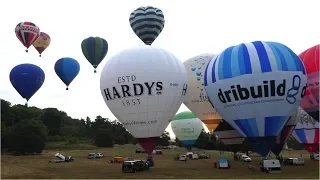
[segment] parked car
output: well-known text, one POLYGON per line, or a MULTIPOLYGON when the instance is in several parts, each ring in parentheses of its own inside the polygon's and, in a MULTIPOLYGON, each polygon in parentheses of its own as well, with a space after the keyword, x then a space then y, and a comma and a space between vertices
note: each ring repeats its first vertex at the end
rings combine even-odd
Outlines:
POLYGON ((96 153, 97 158, 103 158, 105 156, 101 153, 96 153))
POLYGON ((206 159, 210 158, 209 155, 205 154, 199 154, 198 158, 199 156, 199 159, 206 159))
POLYGON ((293 158, 287 158, 283 160, 283 165, 293 165, 293 158))
POLYGON ((88 159, 95 159, 96 157, 96 153, 89 153, 88 155, 88 159))
POLYGON ((143 150, 138 149, 134 152, 139 153, 147 153, 143 150))
POLYGON ((251 158, 250 157, 246 155, 242 155, 241 158, 242 161, 247 162, 251 162, 251 158))
POLYGON ((130 172, 135 173, 137 171, 144 171, 149 169, 149 164, 142 160, 135 160, 133 161, 124 161, 122 165, 122 172, 127 173, 125 172, 130 172))

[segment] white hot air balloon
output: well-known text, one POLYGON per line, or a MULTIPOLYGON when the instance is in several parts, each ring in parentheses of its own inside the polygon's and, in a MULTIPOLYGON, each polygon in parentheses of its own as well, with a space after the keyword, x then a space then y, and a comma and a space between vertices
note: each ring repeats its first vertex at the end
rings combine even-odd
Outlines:
POLYGON ((202 123, 200 119, 196 117, 194 113, 186 111, 187 112, 182 112, 176 115, 171 123, 171 126, 173 131, 176 136, 184 145, 190 151, 193 145, 196 141, 201 133, 203 127, 202 123))
POLYGON ((148 46, 142 46, 125 50, 116 55, 107 62, 101 74, 100 87, 102 95, 109 109, 130 133, 137 139, 148 154, 152 153, 156 142, 163 133, 166 128, 181 105, 187 90, 187 77, 185 69, 183 65, 178 58, 168 51, 159 48, 148 46))
POLYGON ((217 127, 222 118, 216 111, 215 109, 209 101, 204 85, 204 73, 207 65, 210 61, 216 55, 212 54, 202 54, 191 58, 183 63, 186 69, 188 77, 188 91, 184 103, 193 113, 195 113, 198 118, 202 120, 202 121, 207 127, 210 132, 214 131, 217 127))

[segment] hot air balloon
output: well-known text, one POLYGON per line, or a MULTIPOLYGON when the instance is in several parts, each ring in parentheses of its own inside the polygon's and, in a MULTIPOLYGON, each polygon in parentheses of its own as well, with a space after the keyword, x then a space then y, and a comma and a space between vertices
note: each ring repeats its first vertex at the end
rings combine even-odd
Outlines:
POLYGON ((27 52, 28 52, 28 48, 36 41, 40 34, 40 29, 34 23, 30 22, 22 22, 18 24, 17 25, 15 29, 15 33, 17 37, 23 45, 27 48, 26 51, 27 52))
POLYGON ((154 41, 159 35, 163 29, 164 27, 165 21, 163 12, 159 9, 151 6, 146 6, 148 7, 140 7, 133 11, 130 15, 129 21, 132 28, 135 34, 147 45, 151 45, 154 41))
POLYGON ((89 61, 94 68, 94 72, 96 73, 96 69, 100 63, 105 57, 108 51, 108 44, 106 40, 102 38, 98 37, 90 37, 85 39, 84 39, 81 44, 82 51, 87 60, 89 61))
POLYGON ((303 62, 305 66, 308 80, 307 81, 308 85, 306 93, 302 101, 300 106, 311 116, 317 121, 319 122, 319 75, 320 53, 320 44, 315 46, 314 46, 306 50, 299 55, 300 58, 303 62))
POLYGON ((192 112, 185 111, 180 113, 175 116, 173 121, 171 121, 171 127, 173 131, 176 136, 184 145, 187 149, 187 150, 191 150, 193 145, 196 141, 201 133, 203 126, 201 120, 196 117, 192 112))
POLYGON ((206 68, 204 81, 207 94, 210 100, 215 106, 218 113, 234 128, 243 136, 248 138, 248 141, 257 152, 263 157, 267 156, 275 142, 277 136, 298 107, 304 94, 306 87, 306 74, 304 65, 298 56, 289 48, 281 43, 273 42, 268 42, 257 41, 249 43, 244 43, 227 48, 216 58, 212 59, 206 68))
POLYGON ((210 132, 213 132, 217 127, 222 118, 216 111, 213 105, 209 101, 207 94, 204 87, 204 82, 203 78, 205 69, 210 61, 216 55, 212 54, 202 54, 192 58, 188 60, 183 63, 185 67, 188 77, 188 91, 185 99, 183 103, 193 112, 198 116, 207 127, 210 132))
POLYGON ((307 151, 311 153, 318 153, 319 151, 319 122, 314 120, 311 116, 306 113, 303 109, 299 107, 298 112, 298 121, 296 126, 292 134, 297 141, 302 144, 307 151))
POLYGON ((289 138, 293 131, 296 126, 297 122, 298 115, 296 110, 294 115, 291 117, 290 117, 288 121, 283 128, 277 137, 275 143, 271 149, 272 152, 277 156, 279 156, 286 143, 288 138, 289 138))
POLYGON ((112 57, 105 65, 101 74, 100 83, 100 87, 102 95, 109 109, 130 133, 137 139, 148 154, 152 153, 156 142, 163 133, 182 103, 187 90, 187 76, 183 65, 178 58, 171 53, 165 50, 148 46, 144 46, 125 50, 112 57))
POLYGON ((44 82, 45 78, 45 74, 43 70, 39 67, 33 64, 27 64, 21 64, 16 66, 11 70, 10 75, 10 79, 11 83, 18 93, 28 102, 31 97, 38 91, 44 82))
POLYGON ((33 44, 34 48, 39 52, 39 56, 40 58, 42 53, 50 44, 51 40, 50 36, 46 33, 42 32, 40 32, 40 36, 38 38, 33 44))
POLYGON ((215 129, 214 134, 226 145, 228 149, 235 153, 240 151, 242 147, 243 143, 245 139, 242 135, 231 126, 224 120, 221 120, 217 128, 215 129))
POLYGON ((66 57, 60 59, 55 63, 55 67, 54 68, 56 73, 60 79, 64 82, 67 87, 66 88, 67 91, 70 84, 78 74, 80 70, 80 66, 78 62, 74 59, 72 58, 66 57))

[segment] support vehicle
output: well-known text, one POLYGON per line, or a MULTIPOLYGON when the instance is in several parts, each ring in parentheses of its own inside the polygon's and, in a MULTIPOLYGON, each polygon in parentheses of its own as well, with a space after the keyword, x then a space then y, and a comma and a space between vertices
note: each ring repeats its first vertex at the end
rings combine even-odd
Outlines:
POLYGON ((127 172, 135 173, 137 171, 142 171, 149 170, 149 164, 142 160, 134 160, 132 161, 124 161, 122 165, 122 172, 126 173, 127 172))

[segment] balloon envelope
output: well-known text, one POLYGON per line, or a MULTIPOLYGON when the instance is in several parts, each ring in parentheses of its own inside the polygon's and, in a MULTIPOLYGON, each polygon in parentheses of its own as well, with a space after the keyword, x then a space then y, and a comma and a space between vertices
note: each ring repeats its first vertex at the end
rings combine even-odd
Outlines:
POLYGON ((217 128, 215 129, 214 134, 218 136, 218 137, 227 147, 229 149, 233 152, 235 153, 241 150, 243 143, 245 139, 240 133, 231 126, 224 120, 221 120, 217 128))
POLYGON ((40 88, 44 82, 45 78, 45 75, 43 70, 39 67, 33 64, 27 64, 21 64, 16 66, 11 70, 10 75, 10 80, 13 86, 17 91, 20 95, 28 101, 40 88))
POLYGON ((212 104, 210 103, 205 90, 204 85, 204 78, 203 78, 206 67, 212 58, 217 55, 211 54, 202 54, 192 58, 188 60, 183 63, 185 67, 188 77, 188 91, 185 99, 183 103, 194 113, 195 113, 197 117, 202 120, 202 122, 206 125, 210 132, 214 131, 220 122, 222 118, 216 111, 212 104))
POLYGON ((290 116, 292 116, 299 105, 304 93, 306 82, 306 74, 304 66, 299 57, 290 49, 282 44, 274 42, 268 42, 256 41, 249 43, 245 43, 230 47, 223 51, 217 58, 212 60, 208 65, 205 72, 205 87, 210 101, 214 104, 217 111, 229 124, 245 137, 248 137, 248 141, 261 156, 266 157, 270 151, 270 149, 274 144, 277 136, 287 122, 290 116))
MULTIPOLYGON (((17 25, 15 29, 15 33, 20 42, 28 49, 32 44, 36 41, 40 34, 40 29, 34 23, 30 22, 22 22, 18 24, 17 25)), ((28 52, 28 50, 25 51, 28 52)))
MULTIPOLYGON (((95 70, 101 62, 105 57, 108 51, 108 44, 106 40, 102 38, 98 37, 91 37, 84 39, 81 44, 82 51, 84 55, 86 58, 94 68, 95 70)), ((96 70, 95 71, 96 73, 96 70)))
POLYGON ((130 15, 129 21, 132 28, 136 35, 147 45, 151 45, 155 39, 156 39, 163 29, 164 27, 165 21, 163 12, 159 9, 154 7, 148 6, 146 7, 140 7, 133 11, 130 15))
POLYGON ((293 131, 296 126, 298 117, 297 110, 292 117, 290 117, 288 121, 279 134, 276 139, 275 143, 271 149, 272 152, 277 156, 279 156, 284 146, 287 141, 288 137, 289 138, 293 131))
POLYGON ((74 59, 72 58, 67 57, 59 59, 55 64, 55 66, 54 68, 56 73, 60 79, 64 82, 67 87, 67 90, 70 84, 78 74, 80 70, 80 66, 78 62, 74 59))
POLYGON ((292 134, 299 143, 303 144, 305 149, 309 152, 312 153, 319 152, 319 122, 314 120, 312 117, 301 108, 299 106, 298 111, 298 121, 296 126, 292 134))
POLYGON ((317 121, 319 122, 319 74, 320 54, 320 44, 307 49, 299 55, 305 66, 307 74, 308 81, 308 85, 306 93, 302 101, 300 106, 311 116, 317 121))
POLYGON ((187 90, 187 79, 185 70, 183 65, 178 58, 171 53, 165 50, 148 46, 142 46, 125 50, 116 55, 107 62, 101 74, 100 83, 100 87, 102 95, 109 109, 131 134, 139 141, 141 146, 150 154, 154 147, 156 142, 163 133, 182 103, 185 94, 187 90))
POLYGON ((171 127, 173 131, 176 136, 185 146, 189 151, 198 138, 203 128, 201 120, 199 119, 191 112, 185 111, 187 112, 182 112, 178 114, 175 116, 173 121, 171 121, 171 127))
POLYGON ((51 38, 50 37, 47 33, 41 32, 40 31, 40 35, 37 39, 33 44, 34 48, 38 51, 40 56, 41 56, 42 52, 49 46, 51 42, 51 38))

